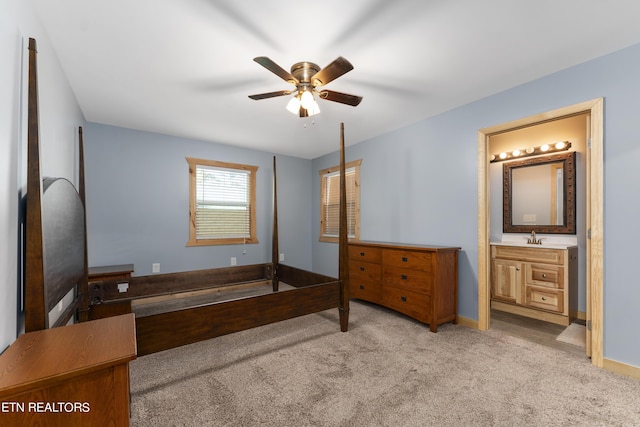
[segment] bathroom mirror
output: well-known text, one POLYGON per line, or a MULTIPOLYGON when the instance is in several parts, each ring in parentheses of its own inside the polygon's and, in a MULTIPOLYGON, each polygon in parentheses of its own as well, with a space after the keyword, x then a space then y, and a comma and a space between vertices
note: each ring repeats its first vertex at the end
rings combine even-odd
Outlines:
POLYGON ((535 157, 503 163, 503 233, 529 233, 533 230, 537 233, 562 234, 576 234, 575 169, 576 151, 566 153, 535 157))

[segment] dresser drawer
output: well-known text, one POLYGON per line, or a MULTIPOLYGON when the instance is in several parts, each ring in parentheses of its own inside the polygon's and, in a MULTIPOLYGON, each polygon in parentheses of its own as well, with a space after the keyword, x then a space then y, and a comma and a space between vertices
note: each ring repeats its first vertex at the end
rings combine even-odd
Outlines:
POLYGON ((421 252, 404 250, 386 249, 383 252, 383 264, 386 266, 391 266, 419 270, 427 272, 431 272, 431 260, 432 254, 428 252, 421 252))
POLYGON ((560 313, 564 312, 564 291, 548 289, 532 287, 528 286, 526 292, 526 305, 533 307, 552 311, 560 313))
POLYGON ((348 249, 349 257, 350 259, 376 263, 380 263, 382 258, 382 252, 381 248, 364 246, 349 245, 348 249))
POLYGON ((406 290, 398 287, 385 285, 383 292, 383 304, 392 309, 405 314, 420 321, 427 323, 431 323, 431 297, 427 295, 406 290))
POLYGON ((359 277, 375 281, 380 280, 381 276, 381 267, 379 264, 375 264, 371 263, 351 260, 349 263, 349 273, 351 277, 359 277))
POLYGON ((424 271, 414 270, 403 268, 393 267, 384 265, 383 270, 383 281, 384 285, 391 285, 417 292, 431 294, 433 283, 433 276, 424 271))
POLYGON ((349 290, 351 298, 363 299, 364 300, 376 303, 380 303, 382 299, 382 288, 380 283, 357 277, 350 277, 349 290))
POLYGON ((564 289, 564 269, 560 266, 541 264, 526 264, 526 284, 531 285, 542 286, 559 289, 564 289))

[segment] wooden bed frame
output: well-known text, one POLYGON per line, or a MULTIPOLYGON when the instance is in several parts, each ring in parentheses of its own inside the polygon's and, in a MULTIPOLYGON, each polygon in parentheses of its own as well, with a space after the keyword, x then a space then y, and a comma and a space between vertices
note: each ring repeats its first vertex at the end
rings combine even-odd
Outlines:
POLYGON ((209 290, 223 291, 231 286, 270 282, 273 291, 265 294, 209 303, 135 318, 138 355, 148 354, 238 331, 338 307, 341 331, 346 332, 348 328, 349 303, 346 211, 344 137, 344 125, 340 126, 340 159, 341 181, 339 257, 339 279, 318 274, 278 263, 278 230, 275 156, 273 171, 273 235, 271 263, 137 277, 127 279, 127 291, 123 293, 117 289, 122 280, 105 280, 88 285, 87 247, 86 240, 83 135, 80 127, 79 140, 80 168, 78 193, 69 181, 62 179, 42 179, 40 174, 36 56, 35 39, 29 46, 29 94, 28 167, 25 272, 25 323, 27 332, 63 325, 73 321, 85 321, 90 318, 91 306, 113 304, 123 306, 130 312, 137 301, 154 297, 173 296, 209 290), (73 294, 73 300, 57 322, 49 322, 49 312, 59 306, 64 296, 73 294), (288 285, 286 290, 280 289, 280 283, 288 285))

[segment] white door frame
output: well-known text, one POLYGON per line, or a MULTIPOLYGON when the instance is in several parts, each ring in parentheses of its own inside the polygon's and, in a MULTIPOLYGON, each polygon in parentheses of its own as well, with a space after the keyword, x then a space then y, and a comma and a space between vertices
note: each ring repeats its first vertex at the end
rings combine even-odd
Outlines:
POLYGON ((563 108, 498 125, 478 130, 478 330, 488 330, 490 325, 490 270, 489 231, 490 217, 489 194, 489 139, 491 135, 534 125, 540 123, 582 113, 590 114, 589 131, 590 139, 587 143, 586 176, 586 226, 587 230, 586 249, 586 265, 587 321, 591 328, 587 335, 587 349, 590 353, 593 366, 603 367, 603 190, 603 99, 599 98, 563 108))

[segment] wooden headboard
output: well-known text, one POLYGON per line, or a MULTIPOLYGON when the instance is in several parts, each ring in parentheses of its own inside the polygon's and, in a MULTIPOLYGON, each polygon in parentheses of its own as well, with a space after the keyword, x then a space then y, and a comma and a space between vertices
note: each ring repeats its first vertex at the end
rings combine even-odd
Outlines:
POLYGON ((29 332, 67 324, 71 319, 76 320, 86 295, 87 279, 86 234, 84 198, 84 179, 82 141, 82 132, 80 128, 80 194, 69 181, 63 178, 42 178, 40 163, 38 93, 36 55, 36 40, 31 38, 29 42, 28 132, 28 161, 25 229, 25 261, 24 284, 25 306, 25 331, 29 332), (57 320, 50 324, 49 313, 70 293, 69 303, 61 309, 57 320))

